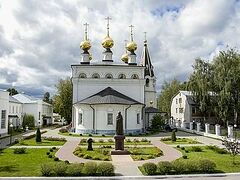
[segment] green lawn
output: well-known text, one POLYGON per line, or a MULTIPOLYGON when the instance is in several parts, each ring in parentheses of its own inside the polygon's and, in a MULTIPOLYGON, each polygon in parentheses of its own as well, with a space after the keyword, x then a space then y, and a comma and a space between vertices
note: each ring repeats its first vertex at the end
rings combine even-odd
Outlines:
MULTIPOLYGON (((0 177, 13 176, 41 176, 40 167, 42 163, 50 162, 54 162, 53 158, 47 158, 49 157, 45 154, 50 150, 48 149, 28 149, 26 150, 26 154, 15 154, 13 153, 14 149, 8 149, 10 148, 2 150, 4 151, 0 155, 0 177)), ((55 149, 53 153, 52 151, 52 155, 54 155, 56 151, 55 149)))
POLYGON ((93 151, 87 151, 87 148, 82 148, 78 147, 74 150, 73 154, 81 158, 88 159, 96 160, 111 161, 111 156, 110 154, 111 148, 93 148, 93 151))
POLYGON ((171 138, 167 137, 169 138, 162 138, 161 141, 167 144, 201 144, 201 143, 195 140, 188 138, 177 138, 177 140, 176 141, 172 141, 171 138))
POLYGON ((42 139, 42 142, 40 143, 36 143, 35 138, 31 138, 33 139, 28 139, 22 140, 18 143, 14 145, 17 146, 60 146, 64 145, 66 141, 53 141, 42 139))
POLYGON ((185 147, 185 149, 185 150, 184 150, 180 149, 177 150, 179 150, 185 155, 187 155, 188 159, 186 159, 180 158, 180 160, 186 161, 191 160, 206 159, 206 158, 215 162, 217 167, 216 169, 220 172, 240 172, 240 157, 239 155, 235 157, 236 166, 232 162, 232 156, 231 158, 230 154, 219 154, 211 150, 206 147, 201 147, 203 151, 204 152, 192 152, 191 149, 193 147, 185 147), (190 151, 188 152, 190 153, 185 153, 185 151, 186 150, 190 151))
POLYGON ((163 155, 163 153, 159 148, 155 147, 143 147, 139 148, 127 148, 127 150, 131 153, 131 157, 132 157, 134 161, 145 160, 149 159, 153 159, 157 157, 159 157, 163 155))

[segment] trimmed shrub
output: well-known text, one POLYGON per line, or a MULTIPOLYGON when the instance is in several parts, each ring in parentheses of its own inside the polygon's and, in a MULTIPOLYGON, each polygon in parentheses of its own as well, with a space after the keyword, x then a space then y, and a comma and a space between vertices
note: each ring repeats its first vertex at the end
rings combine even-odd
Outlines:
POLYGON ((61 133, 67 133, 69 131, 65 128, 62 128, 58 131, 61 133))
POLYGON ((82 134, 79 135, 82 136, 82 134))
POLYGON ((46 152, 46 155, 50 155, 50 152, 46 152))
POLYGON ((65 176, 66 175, 67 165, 66 163, 60 162, 58 163, 56 163, 53 170, 55 174, 55 175, 60 176, 65 176))
POLYGON ((94 175, 96 175, 97 167, 97 163, 95 162, 86 162, 83 167, 83 172, 84 174, 89 176, 94 175))
POLYGON ((64 138, 50 137, 45 137, 42 139, 50 141, 66 141, 66 139, 64 138))
POLYGON ((104 156, 103 161, 109 161, 111 160, 107 157, 105 157, 104 156))
POLYGON ((89 137, 92 137, 92 134, 89 134, 89 137))
POLYGON ((87 139, 84 138, 80 140, 80 144, 85 143, 87 143, 87 139))
POLYGON ((41 142, 41 133, 39 128, 37 128, 36 137, 36 141, 37 143, 41 142))
POLYGON ((141 142, 149 142, 148 139, 144 138, 143 139, 142 137, 141 142))
POLYGON ((109 151, 108 150, 104 150, 102 151, 103 155, 108 155, 109 153, 109 151))
POLYGON ((186 167, 185 172, 190 173, 199 172, 199 161, 198 161, 191 160, 187 161, 186 165, 185 169, 186 167))
POLYGON ((174 142, 176 142, 176 133, 174 129, 172 132, 171 140, 174 142))
POLYGON ((55 156, 54 161, 59 161, 59 159, 60 158, 56 157, 55 156))
POLYGON ((52 147, 53 150, 56 150, 56 147, 52 147))
POLYGON ((48 158, 52 158, 53 157, 50 153, 50 155, 48 155, 48 158))
POLYGON ((86 154, 82 157, 85 159, 91 159, 92 157, 90 155, 86 154))
POLYGON ((15 149, 14 149, 13 153, 16 154, 25 154, 26 152, 26 148, 17 148, 15 149))
POLYGON ((103 139, 99 139, 98 142, 100 143, 104 143, 104 140, 103 139))
POLYGON ((180 161, 176 160, 172 162, 174 172, 177 174, 181 174, 185 172, 184 171, 186 170, 186 163, 184 161, 180 161))
POLYGON ((105 134, 102 134, 102 137, 105 137, 105 134))
POLYGON ((180 145, 177 145, 176 148, 180 148, 180 145))
POLYGON ((189 150, 185 150, 185 153, 189 153, 189 150))
POLYGON ((74 164, 70 164, 68 167, 66 172, 68 176, 81 176, 82 174, 82 172, 84 164, 82 163, 76 164, 78 163, 74 164))
POLYGON ((211 150, 212 150, 217 153, 222 154, 226 154, 229 152, 227 150, 220 148, 216 146, 215 146, 210 145, 206 147, 211 150))
POLYGON ((70 164, 68 160, 63 161, 67 164, 70 164))
POLYGON ((113 139, 108 139, 108 142, 112 143, 113 141, 114 143, 113 139))
POLYGON ((112 163, 104 162, 100 163, 99 163, 97 167, 97 174, 103 176, 109 176, 114 175, 114 165, 113 167, 112 163))
POLYGON ((191 149, 191 151, 196 152, 202 152, 203 151, 201 147, 197 146, 193 146, 191 149))
POLYGON ((161 138, 161 141, 169 141, 173 140, 169 137, 164 137, 166 138, 161 138))
POLYGON ((30 129, 35 127, 34 120, 34 116, 30 114, 24 114, 23 119, 22 125, 24 129, 28 126, 29 129, 30 127, 30 129))
POLYGON ((131 139, 126 139, 125 141, 129 143, 131 142, 131 139))
POLYGON ((157 169, 157 165, 153 163, 144 163, 143 165, 144 171, 145 171, 147 175, 152 175, 156 174, 157 169))
POLYGON ((41 164, 41 172, 42 176, 51 176, 53 172, 53 164, 51 163, 43 163, 45 164, 41 164))
POLYGON ((51 152, 53 152, 53 149, 48 150, 51 152))
POLYGON ((159 162, 157 165, 157 169, 158 171, 161 175, 170 174, 171 170, 172 172, 173 166, 171 163, 172 162, 165 161, 161 161, 163 162, 159 162))
POLYGON ((185 147, 181 147, 181 150, 185 150, 185 147))
POLYGON ((216 167, 216 165, 213 161, 206 159, 201 159, 203 160, 199 160, 199 170, 202 172, 207 173, 214 172, 216 167))
POLYGON ((131 133, 129 133, 128 136, 133 136, 133 134, 131 133))
POLYGON ((183 155, 183 159, 187 159, 188 158, 187 155, 183 155))
POLYGON ((134 143, 138 143, 140 141, 138 139, 134 139, 133 141, 134 143))

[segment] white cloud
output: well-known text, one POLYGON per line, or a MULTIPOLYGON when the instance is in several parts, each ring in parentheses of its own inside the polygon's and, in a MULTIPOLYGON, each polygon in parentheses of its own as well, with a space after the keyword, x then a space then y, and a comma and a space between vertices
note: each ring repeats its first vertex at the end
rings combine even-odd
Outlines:
POLYGON ((12 84, 26 91, 36 94, 44 93, 43 91, 54 91, 54 85, 58 79, 70 75, 70 65, 74 63, 79 63, 81 50, 80 52, 79 45, 83 37, 83 23, 87 22, 90 24, 89 31, 89 36, 92 42, 93 61, 101 61, 103 48, 101 46, 101 42, 106 33, 106 23, 104 19, 107 16, 111 16, 110 33, 115 42, 113 49, 115 62, 121 63, 120 57, 124 50, 124 40, 129 38, 129 25, 134 24, 134 38, 138 45, 137 55, 140 60, 144 37, 143 32, 147 31, 149 48, 157 77, 158 88, 159 90, 163 81, 171 79, 175 77, 185 81, 192 69, 192 65, 196 57, 212 58, 218 51, 227 45, 240 48, 240 41, 235 37, 240 37, 240 29, 238 28, 240 24, 240 3, 233 0, 226 1, 222 0, 201 0, 163 1, 153 0, 149 1, 145 0, 138 1, 130 0, 108 1, 84 0, 80 1, 76 0, 69 1, 65 0, 56 0, 46 1, 28 0, 16 1, 1 0, 0 5, 0 86, 5 87, 12 84))

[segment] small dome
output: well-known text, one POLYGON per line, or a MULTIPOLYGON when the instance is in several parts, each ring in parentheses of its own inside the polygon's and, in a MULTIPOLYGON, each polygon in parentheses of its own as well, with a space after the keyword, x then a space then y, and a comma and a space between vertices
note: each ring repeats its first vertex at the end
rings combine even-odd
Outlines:
POLYGON ((80 48, 83 50, 87 51, 91 48, 91 44, 89 40, 85 40, 80 43, 80 48))
POLYGON ((137 48, 137 44, 135 42, 131 41, 132 42, 127 43, 126 49, 129 51, 135 51, 137 48))
POLYGON ((122 55, 121 59, 124 63, 128 63, 128 54, 126 53, 122 55))
POLYGON ((107 49, 108 48, 112 48, 114 44, 114 41, 112 39, 112 37, 111 39, 108 35, 107 38, 106 36, 102 42, 102 46, 107 49))

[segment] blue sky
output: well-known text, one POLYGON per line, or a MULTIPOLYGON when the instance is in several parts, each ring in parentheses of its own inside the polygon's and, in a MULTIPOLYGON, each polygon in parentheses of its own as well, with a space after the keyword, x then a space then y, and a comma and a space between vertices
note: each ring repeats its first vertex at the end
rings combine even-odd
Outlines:
POLYGON ((76 0, 23 0, 19 1, 15 0, 0 0, 0 88, 16 87, 19 91, 23 91, 28 94, 40 96, 47 91, 55 93, 55 85, 59 79, 70 75, 71 70, 69 65, 79 63, 80 59, 80 52, 79 45, 83 37, 83 23, 87 22, 90 24, 89 29, 89 36, 92 43, 91 53, 93 54, 93 62, 101 62, 103 49, 100 43, 106 34, 106 23, 104 18, 109 15, 112 19, 110 26, 110 34, 116 44, 112 47, 114 62, 121 63, 120 57, 124 52, 124 40, 129 38, 129 25, 134 24, 134 39, 138 45, 137 54, 138 63, 140 61, 143 45, 144 36, 143 32, 146 31, 150 53, 157 78, 157 88, 159 92, 163 82, 176 78, 182 81, 186 81, 192 70, 192 66, 194 59, 200 57, 210 61, 217 55, 219 51, 224 49, 228 46, 239 49, 240 45, 240 2, 235 0, 175 0, 138 0, 111 0, 107 1, 83 0, 82 1, 76 0))

